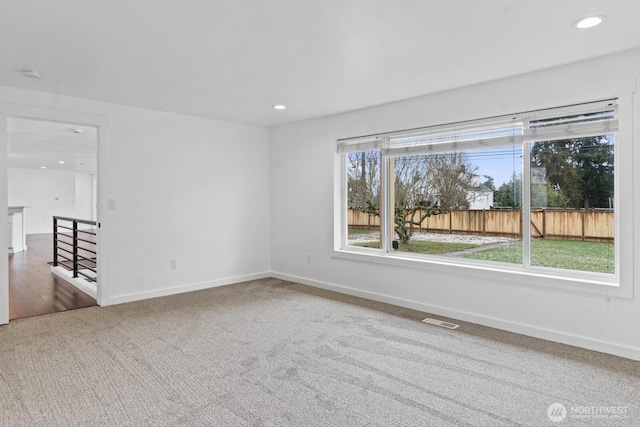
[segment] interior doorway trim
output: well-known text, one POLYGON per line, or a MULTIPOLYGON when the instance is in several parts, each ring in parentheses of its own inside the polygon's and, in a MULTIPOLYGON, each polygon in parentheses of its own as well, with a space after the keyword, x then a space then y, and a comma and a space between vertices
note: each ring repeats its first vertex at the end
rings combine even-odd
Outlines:
MULTIPOLYGON (((109 256, 107 248, 108 232, 104 222, 106 205, 108 160, 109 133, 110 117, 103 115, 18 104, 0 102, 0 209, 7 213, 8 205, 7 156, 8 142, 8 127, 7 123, 9 118, 21 118, 65 123, 97 127, 97 146, 97 216, 96 220, 99 225, 97 229, 98 255, 97 269, 98 277, 97 296, 96 301, 99 306, 108 299, 108 279, 105 273, 109 271, 109 256)), ((6 243, 8 239, 8 231, 6 226, 0 228, 0 272, 0 324, 8 324, 9 316, 8 247, 6 243)))

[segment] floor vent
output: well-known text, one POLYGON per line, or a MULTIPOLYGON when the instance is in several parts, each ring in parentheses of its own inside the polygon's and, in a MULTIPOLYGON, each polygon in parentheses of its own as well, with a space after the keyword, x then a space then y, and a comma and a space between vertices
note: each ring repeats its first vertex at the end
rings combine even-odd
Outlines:
POLYGON ((422 320, 422 322, 442 327, 449 329, 457 329, 460 325, 431 318, 426 318, 422 320))

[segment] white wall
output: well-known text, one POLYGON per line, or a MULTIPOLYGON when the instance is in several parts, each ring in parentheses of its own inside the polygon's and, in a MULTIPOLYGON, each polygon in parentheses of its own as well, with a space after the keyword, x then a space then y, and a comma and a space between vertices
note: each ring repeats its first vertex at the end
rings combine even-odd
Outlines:
POLYGON ((75 174, 75 218, 90 220, 94 220, 93 183, 93 174, 77 172, 75 174))
POLYGON ((268 130, 264 128, 33 92, 0 87, 0 114, 23 115, 35 111, 50 118, 68 122, 70 116, 86 117, 103 124, 99 130, 98 203, 98 218, 102 225, 100 232, 100 277, 104 293, 99 302, 104 305, 181 292, 267 276, 270 270, 268 130), (177 270, 170 269, 170 260, 177 260, 177 270), (114 210, 107 209, 109 199, 113 201, 114 210))
POLYGON ((632 169, 640 170, 639 144, 640 138, 633 128, 640 129, 640 105, 635 94, 637 74, 640 69, 640 49, 581 63, 367 109, 271 129, 271 172, 272 268, 276 276, 452 317, 633 358, 640 359, 640 307, 638 274, 633 275, 634 247, 638 249, 640 224, 636 213, 640 211, 640 175, 632 169), (483 274, 465 267, 424 263, 407 262, 402 265, 388 264, 379 259, 345 258, 334 252, 336 190, 337 164, 335 150, 336 139, 453 122, 605 99, 619 96, 620 112, 619 158, 616 167, 622 174, 617 221, 624 231, 619 238, 622 286, 621 291, 578 281, 570 283, 575 290, 554 288, 556 282, 544 277, 522 279, 516 274, 509 275, 494 272, 483 274), (586 292, 580 288, 598 288, 601 292, 586 292), (307 254, 311 255, 312 263, 307 263, 307 254))
POLYGON ((91 175, 67 170, 51 170, 16 168, 8 168, 8 206, 26 206, 25 213, 26 234, 52 233, 52 216, 62 216, 92 220, 92 198, 91 175))

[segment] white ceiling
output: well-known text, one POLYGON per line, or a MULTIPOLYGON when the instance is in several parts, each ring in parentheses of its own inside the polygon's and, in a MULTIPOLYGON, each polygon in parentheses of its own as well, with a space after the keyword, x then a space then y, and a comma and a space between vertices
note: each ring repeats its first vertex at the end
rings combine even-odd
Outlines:
POLYGON ((640 46, 640 1, 636 0, 228 0, 93 0, 4 0, 0 2, 0 85, 266 126, 272 126, 352 110, 533 71, 640 46), (590 30, 578 30, 571 24, 578 19, 591 14, 607 15, 605 24, 590 30), (43 77, 37 81, 20 76, 20 69, 37 69, 43 77), (270 107, 278 102, 288 105, 285 111, 275 111, 270 107))
POLYGON ((97 129, 92 127, 61 123, 15 118, 8 118, 8 158, 7 165, 11 168, 21 168, 55 170, 70 170, 96 174, 97 165, 97 129))

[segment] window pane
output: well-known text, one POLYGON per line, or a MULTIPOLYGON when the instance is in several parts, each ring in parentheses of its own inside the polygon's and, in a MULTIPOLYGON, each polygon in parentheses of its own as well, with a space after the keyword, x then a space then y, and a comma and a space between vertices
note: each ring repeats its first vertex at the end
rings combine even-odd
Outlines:
POLYGON ((398 157, 391 159, 393 187, 391 197, 395 212, 393 220, 395 244, 398 252, 407 252, 522 264, 521 226, 522 180, 521 146, 504 147, 398 157))
POLYGON ((347 230, 348 234, 347 241, 348 245, 380 248, 380 169, 381 163, 380 151, 369 151, 346 154, 347 166, 347 230))
POLYGON ((536 142, 531 144, 531 265, 536 266, 606 273, 614 273, 615 258, 614 253, 614 139, 612 135, 536 142))

